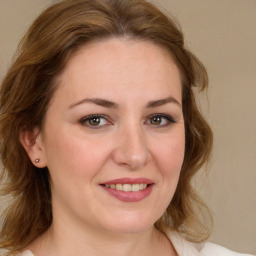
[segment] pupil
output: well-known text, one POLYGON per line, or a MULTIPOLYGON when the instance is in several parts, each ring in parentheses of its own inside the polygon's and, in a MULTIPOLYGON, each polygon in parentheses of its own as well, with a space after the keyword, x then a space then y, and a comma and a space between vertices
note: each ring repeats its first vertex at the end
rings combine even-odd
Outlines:
POLYGON ((151 120, 151 122, 152 124, 157 125, 161 124, 161 117, 153 117, 151 120))
POLYGON ((95 126, 99 124, 100 122, 100 118, 93 118, 89 120, 89 122, 90 124, 95 126))

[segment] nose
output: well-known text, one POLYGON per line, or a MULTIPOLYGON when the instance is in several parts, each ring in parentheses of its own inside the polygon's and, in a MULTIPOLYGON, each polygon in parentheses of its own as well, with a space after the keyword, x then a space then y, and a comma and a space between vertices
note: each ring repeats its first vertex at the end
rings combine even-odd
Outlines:
POLYGON ((115 163, 126 167, 131 170, 139 169, 146 165, 151 159, 151 155, 146 141, 146 137, 144 133, 141 128, 132 128, 126 127, 125 131, 119 132, 119 136, 117 136, 116 141, 116 146, 113 152, 113 158, 115 163))

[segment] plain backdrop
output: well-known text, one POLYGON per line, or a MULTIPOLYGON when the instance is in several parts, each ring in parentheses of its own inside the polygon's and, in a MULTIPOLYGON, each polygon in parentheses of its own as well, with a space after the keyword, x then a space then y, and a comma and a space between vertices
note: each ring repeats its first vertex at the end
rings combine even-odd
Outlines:
MULTIPOLYGON (((156 0, 152 1, 166 12, 177 18, 185 35, 186 44, 202 61, 206 65, 210 79, 209 96, 201 99, 201 107, 213 129, 215 137, 213 156, 208 177, 203 179, 200 174, 196 180, 195 184, 212 211, 215 222, 214 232, 210 240, 237 251, 256 254, 256 133, 256 17, 256 0, 156 0)), ((49 4, 57 1, 43 0, 0 0, 0 79, 2 79, 10 63, 16 47, 22 36, 34 18, 49 4)))

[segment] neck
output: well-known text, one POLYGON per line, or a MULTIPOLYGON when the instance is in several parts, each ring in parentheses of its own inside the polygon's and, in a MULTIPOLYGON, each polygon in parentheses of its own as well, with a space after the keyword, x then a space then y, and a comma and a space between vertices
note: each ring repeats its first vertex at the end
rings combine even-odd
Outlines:
POLYGON ((103 230, 96 230, 89 227, 80 227, 74 228, 73 223, 69 225, 60 221, 58 222, 53 222, 52 225, 47 232, 37 239, 29 247, 36 256, 50 256, 59 255, 66 256, 70 255, 83 256, 85 255, 90 256, 100 256, 104 255, 119 256, 126 256, 131 255, 135 256, 172 255, 176 255, 173 247, 170 242, 166 237, 166 236, 159 231, 153 226, 147 230, 134 234, 120 234, 107 232, 103 230))

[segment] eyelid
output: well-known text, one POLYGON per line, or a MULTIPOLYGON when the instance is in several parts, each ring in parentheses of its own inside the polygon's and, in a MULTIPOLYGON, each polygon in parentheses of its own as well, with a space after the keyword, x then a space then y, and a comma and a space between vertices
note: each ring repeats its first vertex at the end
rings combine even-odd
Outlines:
MULTIPOLYGON (((79 123, 82 125, 91 129, 98 129, 103 128, 112 124, 114 124, 113 123, 109 117, 103 114, 93 114, 85 116, 79 120, 79 123), (87 123, 86 122, 94 118, 100 118, 106 120, 107 124, 99 125, 91 125, 87 123)), ((171 115, 162 113, 157 113, 149 115, 146 119, 145 124, 148 125, 155 126, 153 127, 158 128, 167 127, 176 122, 175 120, 171 115), (150 122, 151 118, 155 118, 153 117, 159 117, 165 119, 167 123, 165 124, 163 124, 155 125, 147 122, 150 122)))
POLYGON ((155 128, 167 127, 171 125, 172 124, 176 123, 176 121, 171 115, 162 113, 154 113, 156 114, 149 115, 147 119, 147 123, 151 118, 158 117, 164 118, 167 122, 167 124, 162 125, 158 125, 148 124, 151 125, 155 126, 155 128))
POLYGON ((92 129, 98 129, 109 125, 113 123, 109 120, 111 119, 105 115, 101 114, 92 114, 90 115, 85 116, 79 120, 79 123, 83 125, 84 126, 88 127, 92 129), (95 118, 100 118, 105 119, 108 124, 96 126, 90 125, 85 123, 89 120, 95 118))
POLYGON ((171 115, 162 113, 156 113, 154 114, 153 114, 149 116, 150 118, 153 117, 159 117, 159 116, 167 119, 173 122, 177 122, 175 120, 171 115))

